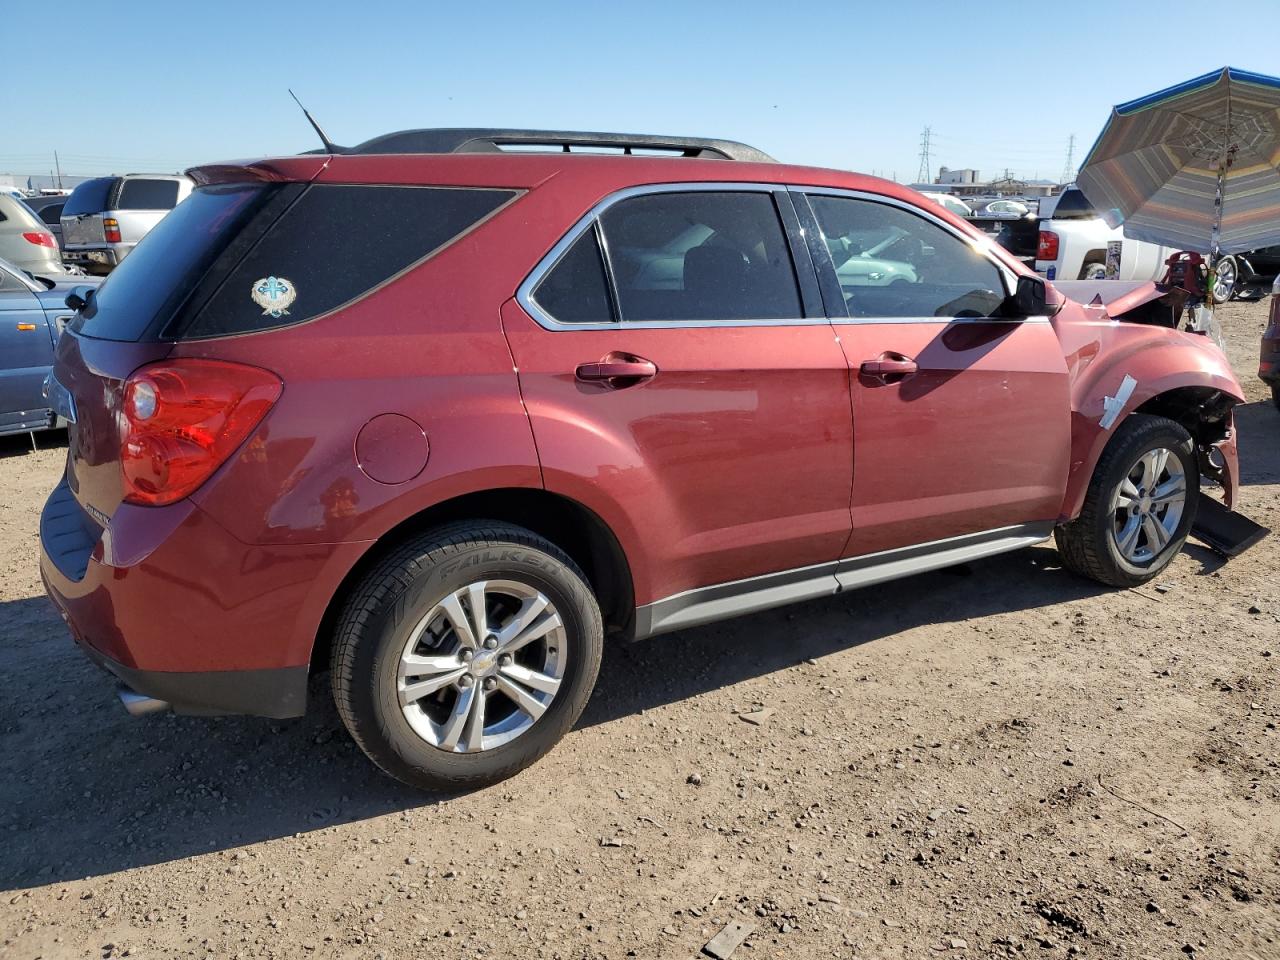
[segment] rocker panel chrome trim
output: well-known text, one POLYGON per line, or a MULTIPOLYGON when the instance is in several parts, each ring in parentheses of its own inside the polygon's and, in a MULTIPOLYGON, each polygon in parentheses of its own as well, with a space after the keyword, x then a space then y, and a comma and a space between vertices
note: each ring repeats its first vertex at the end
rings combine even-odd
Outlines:
POLYGON ((634 638, 640 639, 853 589, 875 584, 1024 548, 1045 540, 1052 535, 1054 520, 1022 524, 781 572, 689 590, 636 608, 634 638))

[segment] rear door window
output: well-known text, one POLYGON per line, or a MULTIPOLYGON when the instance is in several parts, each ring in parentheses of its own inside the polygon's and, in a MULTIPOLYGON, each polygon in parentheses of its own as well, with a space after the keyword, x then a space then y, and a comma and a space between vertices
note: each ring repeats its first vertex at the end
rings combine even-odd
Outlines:
POLYGON ((1056 205, 1051 219, 1063 220, 1076 219, 1095 219, 1099 215, 1080 189, 1070 189, 1063 192, 1056 205))
POLYGON ((302 322, 341 307, 387 282, 452 242, 513 198, 516 191, 493 189, 343 185, 313 185, 288 209, 226 277, 207 303, 179 333, 189 339, 252 332, 302 322))
POLYGON ((650 194, 623 199, 603 212, 600 219, 616 291, 619 316, 623 322, 724 322, 802 318, 801 297, 787 241, 773 197, 769 192, 694 191, 650 194))
POLYGON ((608 286, 608 281, 595 225, 591 224, 559 259, 534 290, 533 299, 542 310, 559 323, 599 323, 615 321, 608 286))
POLYGON ((78 185, 69 197, 63 211, 63 217, 73 217, 82 215, 100 213, 107 208, 107 203, 117 178, 105 177, 86 181, 78 185))
POLYGON ((175 180, 145 179, 125 179, 113 208, 121 210, 165 210, 174 208, 177 202, 179 182, 175 180))

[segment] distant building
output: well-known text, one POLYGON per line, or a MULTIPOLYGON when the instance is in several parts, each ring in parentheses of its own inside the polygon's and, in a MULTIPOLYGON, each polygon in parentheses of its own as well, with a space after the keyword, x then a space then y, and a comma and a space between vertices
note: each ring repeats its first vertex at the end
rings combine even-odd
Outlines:
POLYGON ((939 168, 939 175, 935 183, 941 184, 972 185, 980 183, 980 175, 978 169, 966 168, 954 170, 944 166, 939 168))

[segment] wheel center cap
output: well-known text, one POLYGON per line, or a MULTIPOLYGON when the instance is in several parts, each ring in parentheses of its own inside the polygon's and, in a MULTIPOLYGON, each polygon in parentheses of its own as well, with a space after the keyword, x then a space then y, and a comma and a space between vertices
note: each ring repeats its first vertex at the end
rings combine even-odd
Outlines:
POLYGON ((485 677, 496 673, 498 664, 498 656, 496 651, 484 650, 477 650, 469 665, 469 671, 472 676, 478 678, 485 677))

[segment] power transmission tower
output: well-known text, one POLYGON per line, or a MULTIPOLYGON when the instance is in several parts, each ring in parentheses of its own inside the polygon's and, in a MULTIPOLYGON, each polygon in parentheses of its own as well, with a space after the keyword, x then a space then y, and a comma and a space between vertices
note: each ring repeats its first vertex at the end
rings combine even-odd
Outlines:
POLYGON ((920 165, 917 179, 917 183, 927 183, 931 181, 930 140, 931 128, 927 125, 923 130, 921 138, 920 165))
POLYGON ((1074 155, 1074 149, 1075 135, 1071 134, 1069 137, 1065 164, 1060 183, 1065 184, 1072 182, 1075 178, 1074 155))

